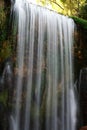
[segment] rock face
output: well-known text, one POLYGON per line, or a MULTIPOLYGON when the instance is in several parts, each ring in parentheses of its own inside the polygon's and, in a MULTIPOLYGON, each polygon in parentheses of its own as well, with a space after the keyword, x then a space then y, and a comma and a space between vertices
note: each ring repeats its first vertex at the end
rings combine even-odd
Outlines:
POLYGON ((80 130, 87 130, 87 126, 83 126, 83 128, 82 126, 80 130))
POLYGON ((11 5, 11 0, 4 0, 5 6, 7 6, 7 7, 11 5))
POLYGON ((4 5, 4 1, 2 0, 0 0, 0 7, 4 5))
MULTIPOLYGON (((79 82, 80 82, 80 108, 81 108, 82 126, 86 126, 87 125, 87 68, 81 70, 81 72, 80 72, 80 81, 79 82)), ((85 130, 87 129, 87 126, 86 129, 84 129, 85 130)), ((85 128, 85 127, 84 127, 85 128)), ((83 129, 82 130, 83 130, 83 129)))

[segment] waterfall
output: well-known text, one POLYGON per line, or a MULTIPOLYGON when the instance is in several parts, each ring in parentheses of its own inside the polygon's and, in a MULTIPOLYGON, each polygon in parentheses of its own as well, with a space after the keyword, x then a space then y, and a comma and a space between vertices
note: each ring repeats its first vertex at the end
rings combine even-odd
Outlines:
POLYGON ((13 112, 11 116, 11 130, 76 130, 76 103, 74 94, 73 67, 73 58, 72 53, 73 41, 74 27, 74 23, 72 19, 61 15, 42 7, 29 3, 28 0, 16 0, 13 9, 16 18, 17 28, 17 39, 16 72, 16 76, 14 93, 14 103, 13 112))

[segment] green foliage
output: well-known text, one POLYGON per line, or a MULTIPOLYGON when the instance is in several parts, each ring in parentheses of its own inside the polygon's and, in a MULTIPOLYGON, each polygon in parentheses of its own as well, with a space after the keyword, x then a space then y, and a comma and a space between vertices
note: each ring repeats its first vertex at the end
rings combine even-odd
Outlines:
POLYGON ((59 0, 64 3, 67 1, 65 0, 59 0))
POLYGON ((81 17, 87 20, 87 3, 85 3, 81 8, 79 13, 81 14, 79 14, 80 16, 81 17))
POLYGON ((44 7, 46 4, 46 8, 49 4, 50 6, 48 8, 50 7, 54 10, 65 15, 69 15, 69 16, 73 15, 78 16, 80 14, 80 10, 85 3, 87 1, 83 0, 46 0, 48 1, 44 0, 40 1, 40 0, 37 0, 38 4, 40 2, 40 4, 41 2, 44 7))
POLYGON ((1 62, 10 56, 11 56, 12 52, 11 43, 10 45, 9 41, 4 41, 2 45, 2 47, 0 47, 0 60, 1 62))
POLYGON ((75 17, 77 16, 73 16, 70 18, 74 18, 73 19, 77 25, 81 25, 79 26, 85 29, 87 29, 87 20, 85 20, 81 18, 75 17))
POLYGON ((5 23, 5 17, 6 19, 5 14, 4 7, 0 7, 0 28, 4 27, 3 26, 4 21, 5 23))
POLYGON ((6 9, 5 9, 3 5, 1 6, 0 7, 0 65, 1 63, 2 62, 7 58, 10 56, 11 56, 12 49, 11 47, 11 43, 8 39, 7 41, 8 37, 7 34, 8 36, 8 23, 9 17, 7 17, 8 10, 8 6, 6 11, 6 9))
POLYGON ((7 35, 6 30, 6 16, 3 5, 1 8, 0 6, 0 42, 4 41, 6 38, 6 33, 7 35))

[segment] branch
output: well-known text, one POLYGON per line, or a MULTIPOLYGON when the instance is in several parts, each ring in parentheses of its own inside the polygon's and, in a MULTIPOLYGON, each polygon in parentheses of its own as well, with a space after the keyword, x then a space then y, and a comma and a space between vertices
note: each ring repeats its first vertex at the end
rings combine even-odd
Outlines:
POLYGON ((64 9, 61 5, 54 1, 49 1, 55 4, 61 8, 63 11, 64 9))

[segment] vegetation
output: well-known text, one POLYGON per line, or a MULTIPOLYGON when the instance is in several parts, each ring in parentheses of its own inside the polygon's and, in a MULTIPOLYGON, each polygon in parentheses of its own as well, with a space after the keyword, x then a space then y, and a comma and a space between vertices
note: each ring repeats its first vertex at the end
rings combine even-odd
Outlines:
POLYGON ((78 25, 84 29, 87 29, 87 20, 85 20, 81 18, 75 16, 71 16, 72 19, 73 17, 73 19, 77 25, 78 25))
POLYGON ((82 18, 87 20, 87 1, 81 6, 79 16, 82 17, 82 18))
POLYGON ((6 108, 7 102, 8 95, 7 91, 5 91, 1 93, 0 96, 0 103, 1 101, 6 108))
POLYGON ((5 24, 6 20, 6 17, 3 5, 1 8, 0 6, 0 42, 3 42, 5 40, 6 36, 6 28, 5 24))
POLYGON ((3 0, 2 3, 0 5, 0 64, 7 58, 11 55, 11 42, 9 40, 9 35, 8 37, 9 33, 9 15, 10 11, 9 13, 9 7, 5 8, 4 3, 3 5, 3 0))
POLYGON ((70 15, 82 16, 85 10, 85 16, 87 14, 86 11, 87 7, 86 9, 86 3, 87 1, 85 0, 46 0, 48 1, 44 0, 39 1, 41 0, 37 0, 38 3, 44 6, 48 6, 48 8, 50 8, 58 12, 63 14, 71 16, 70 15))
POLYGON ((10 56, 11 56, 11 51, 12 53, 11 47, 11 43, 10 45, 9 41, 4 41, 1 48, 0 49, 0 62, 4 62, 2 61, 6 59, 10 56))
MULTIPOLYGON (((11 43, 9 39, 9 12, 10 14, 9 9, 10 9, 8 5, 7 7, 4 2, 4 0, 0 0, 0 130, 7 130, 8 125, 7 120, 8 116, 7 118, 8 112, 8 88, 6 88, 5 89, 5 84, 3 83, 3 79, 2 75, 4 66, 3 64, 6 59, 10 56, 11 56, 12 52, 11 43)), ((7 0, 8 3, 9 0, 7 0)), ((7 87, 7 84, 6 86, 7 87)))

